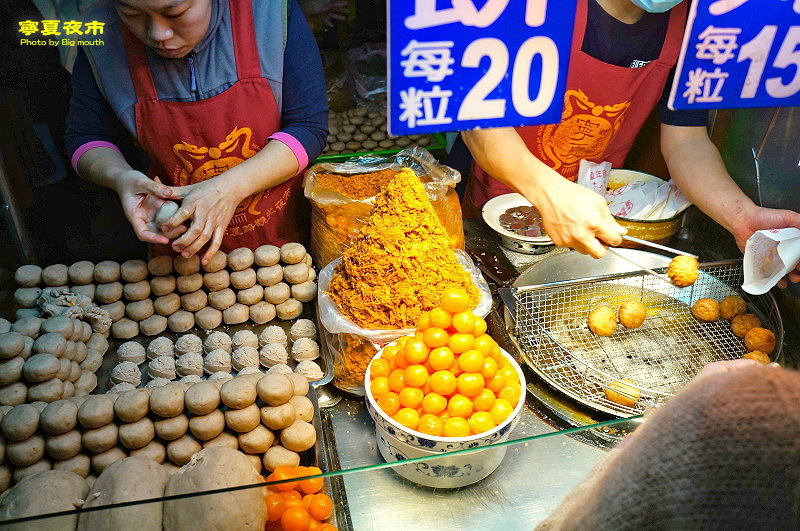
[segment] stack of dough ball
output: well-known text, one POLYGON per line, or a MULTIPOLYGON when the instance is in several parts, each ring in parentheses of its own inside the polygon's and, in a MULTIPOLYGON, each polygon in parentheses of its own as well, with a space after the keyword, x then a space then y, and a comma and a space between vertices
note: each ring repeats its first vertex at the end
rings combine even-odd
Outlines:
POLYGON ((95 373, 99 368, 109 344, 102 334, 95 334, 88 323, 65 316, 56 316, 45 318, 29 316, 8 324, 7 330, 0 333, 0 405, 11 406, 38 401, 47 403, 77 395, 89 394, 96 386, 97 381, 95 373))
POLYGON ((370 112, 366 106, 359 106, 342 112, 331 112, 329 116, 327 143, 323 154, 332 154, 370 152, 378 150, 401 150, 414 144, 424 147, 430 145, 434 139, 429 135, 417 135, 393 137, 388 135, 385 114, 377 112, 370 112))

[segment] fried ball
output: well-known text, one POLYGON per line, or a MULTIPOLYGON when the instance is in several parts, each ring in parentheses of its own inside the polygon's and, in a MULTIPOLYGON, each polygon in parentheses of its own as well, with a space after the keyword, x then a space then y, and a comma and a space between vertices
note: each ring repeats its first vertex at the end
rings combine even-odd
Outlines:
POLYGON ((624 379, 612 381, 604 390, 605 395, 608 400, 617 404, 628 407, 632 407, 637 403, 641 396, 639 391, 631 380, 624 379))
POLYGON ((686 287, 692 285, 698 277, 699 273, 699 265, 697 259, 689 256, 679 255, 672 259, 667 269, 667 275, 673 284, 679 287, 686 287))
POLYGON ((701 321, 708 322, 713 322, 718 320, 720 316, 720 307, 716 300, 709 298, 701 298, 695 302, 691 310, 694 317, 701 321))
POLYGON ((640 327, 643 323, 646 317, 646 308, 642 302, 635 300, 630 300, 623 303, 618 310, 618 322, 628 329, 634 329, 640 327))
POLYGON ((745 313, 735 316, 731 323, 731 327, 732 331, 737 337, 744 338, 751 329, 762 326, 759 318, 753 314, 745 313))
POLYGON ((591 311, 588 317, 588 325, 590 329, 594 334, 605 337, 609 337, 615 332, 617 325, 616 316, 612 309, 606 306, 601 306, 591 311))
POLYGON ((744 340, 746 348, 750 351, 760 351, 766 354, 770 354, 774 349, 776 345, 776 340, 774 334, 770 330, 760 327, 755 327, 746 333, 744 340))
POLYGON ((720 303, 720 316, 724 319, 731 321, 738 315, 746 313, 746 302, 740 296, 727 296, 720 303))
POLYGON ((772 361, 765 353, 758 350, 754 350, 756 351, 749 352, 744 355, 743 354, 743 358, 752 359, 762 364, 768 364, 772 361))

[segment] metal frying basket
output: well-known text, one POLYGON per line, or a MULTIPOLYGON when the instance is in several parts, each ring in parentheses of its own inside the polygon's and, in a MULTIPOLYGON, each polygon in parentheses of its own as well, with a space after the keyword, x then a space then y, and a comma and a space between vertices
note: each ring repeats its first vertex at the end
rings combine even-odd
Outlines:
POLYGON ((643 272, 626 273, 557 282, 513 289, 515 323, 512 331, 522 356, 531 368, 552 386, 576 400, 598 410, 620 416, 640 414, 648 403, 660 403, 681 389, 704 366, 713 361, 739 358, 747 352, 743 340, 731 333, 729 321, 721 319, 713 323, 700 322, 691 315, 691 305, 700 298, 712 298, 719 301, 728 296, 739 295, 746 300, 749 312, 758 315, 763 326, 775 332, 776 348, 771 355, 774 362, 780 358, 784 332, 777 304, 771 295, 749 296, 738 289, 744 279, 741 260, 702 264, 698 280, 690 287, 680 288, 643 272), (606 305, 616 310, 625 300, 638 299, 647 307, 647 318, 640 328, 629 330, 620 325, 612 337, 595 336, 587 327, 587 315, 597 306, 606 305), (604 391, 614 380, 629 379, 640 398, 633 406, 622 405, 608 399, 604 391))

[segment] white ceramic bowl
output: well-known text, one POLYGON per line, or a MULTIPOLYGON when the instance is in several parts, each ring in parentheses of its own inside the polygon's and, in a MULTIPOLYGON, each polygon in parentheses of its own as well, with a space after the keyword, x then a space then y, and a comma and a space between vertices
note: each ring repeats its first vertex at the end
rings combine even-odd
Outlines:
MULTIPOLYGON (((471 448, 487 446, 507 440, 512 430, 519 420, 525 401, 525 379, 521 368, 504 349, 502 353, 515 369, 518 375, 522 390, 520 401, 506 420, 491 430, 480 434, 457 438, 427 435, 408 428, 389 417, 379 408, 369 389, 371 362, 365 375, 366 403, 369 414, 375 423, 378 448, 385 461, 391 462, 432 455, 442 454, 441 458, 397 466, 392 469, 406 479, 425 486, 437 488, 457 488, 477 482, 491 474, 500 464, 506 452, 506 446, 502 446, 460 455, 443 455, 450 452, 471 448)), ((382 350, 376 354, 373 360, 382 356, 382 350)))
POLYGON ((538 254, 550 251, 553 244, 551 238, 545 235, 534 237, 518 235, 504 228, 499 221, 499 217, 509 208, 521 206, 531 206, 530 202, 523 196, 517 193, 509 193, 489 199, 482 209, 482 217, 488 226, 498 233, 502 246, 510 250, 527 254, 538 254))

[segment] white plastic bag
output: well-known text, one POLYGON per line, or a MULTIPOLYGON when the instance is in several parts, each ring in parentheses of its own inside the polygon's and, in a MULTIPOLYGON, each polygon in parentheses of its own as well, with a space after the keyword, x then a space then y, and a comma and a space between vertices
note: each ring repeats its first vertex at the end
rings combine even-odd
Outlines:
POLYGON ((747 240, 744 258, 744 281, 742 288, 747 292, 754 295, 764 294, 777 284, 781 279, 795 268, 800 260, 800 229, 794 228, 786 228, 757 231, 747 240))

